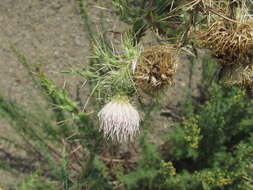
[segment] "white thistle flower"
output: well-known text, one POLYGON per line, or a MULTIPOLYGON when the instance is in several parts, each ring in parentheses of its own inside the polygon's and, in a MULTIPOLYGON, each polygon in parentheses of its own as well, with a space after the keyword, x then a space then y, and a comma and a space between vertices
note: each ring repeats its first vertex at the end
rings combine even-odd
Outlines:
POLYGON ((105 105, 98 114, 98 115, 100 122, 100 130, 103 131, 105 137, 120 142, 125 142, 133 140, 133 138, 139 131, 139 125, 140 119, 138 111, 128 102, 127 98, 123 97, 118 98, 114 99, 113 100, 105 105))

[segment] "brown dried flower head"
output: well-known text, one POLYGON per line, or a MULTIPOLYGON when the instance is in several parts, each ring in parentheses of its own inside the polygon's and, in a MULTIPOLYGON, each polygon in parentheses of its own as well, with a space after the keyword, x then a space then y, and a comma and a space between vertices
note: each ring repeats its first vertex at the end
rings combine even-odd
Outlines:
POLYGON ((221 63, 226 64, 231 64, 235 63, 239 61, 248 62, 253 59, 253 19, 249 19, 240 23, 241 22, 233 22, 225 20, 219 20, 210 25, 207 29, 203 30, 198 33, 200 44, 202 44, 204 47, 213 51, 214 55, 221 63))
POLYGON ((139 87, 146 89, 157 89, 162 87, 165 85, 169 85, 173 84, 173 80, 172 78, 176 70, 178 62, 178 56, 177 49, 171 45, 156 45, 158 46, 153 46, 144 50, 138 58, 136 62, 135 70, 134 71, 134 75, 135 81, 139 87))

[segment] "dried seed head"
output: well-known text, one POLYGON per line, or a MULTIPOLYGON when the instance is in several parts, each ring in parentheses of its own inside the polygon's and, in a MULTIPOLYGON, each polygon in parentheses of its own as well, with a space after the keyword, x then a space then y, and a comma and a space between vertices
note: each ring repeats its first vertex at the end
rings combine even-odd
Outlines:
POLYGON ((232 22, 223 20, 216 21, 207 28, 209 29, 203 30, 198 33, 200 42, 204 47, 213 51, 215 57, 219 59, 222 64, 231 64, 235 63, 239 61, 249 62, 253 57, 253 19, 249 19, 241 23, 232 22))
POLYGON ((156 45, 158 46, 153 46, 143 51, 137 60, 136 65, 135 73, 134 74, 135 80, 138 86, 145 89, 157 89, 169 84, 169 85, 173 84, 173 80, 172 79, 173 75, 176 71, 176 69, 178 62, 178 56, 176 48, 175 48, 171 45, 156 45))
POLYGON ((125 142, 133 140, 133 138, 139 131, 139 126, 140 118, 137 110, 131 105, 126 97, 117 97, 110 102, 105 105, 98 114, 98 115, 100 122, 100 130, 103 131, 105 137, 120 142, 125 142))

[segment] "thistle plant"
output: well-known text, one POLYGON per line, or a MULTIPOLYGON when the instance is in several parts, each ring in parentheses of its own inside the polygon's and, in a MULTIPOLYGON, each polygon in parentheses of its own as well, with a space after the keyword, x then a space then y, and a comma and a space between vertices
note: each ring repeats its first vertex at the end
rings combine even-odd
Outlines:
MULTIPOLYGON (((178 4, 173 1, 169 3, 161 0, 161 4, 154 4, 154 13, 164 4, 167 9, 163 9, 163 14, 168 10, 168 15, 172 14, 175 19, 164 19, 178 25, 186 25, 180 37, 174 34, 173 40, 165 38, 167 43, 160 44, 142 49, 138 43, 141 39, 142 34, 149 26, 154 30, 156 25, 159 37, 160 39, 163 34, 168 37, 171 35, 162 32, 160 26, 151 22, 145 27, 140 27, 138 32, 133 35, 123 35, 120 42, 120 46, 111 41, 108 41, 105 36, 98 37, 93 39, 93 61, 89 70, 84 73, 94 87, 90 95, 104 103, 110 101, 98 114, 100 121, 100 130, 103 131, 105 136, 120 142, 127 141, 129 132, 125 130, 127 126, 136 125, 125 121, 126 118, 120 117, 121 113, 129 112, 123 109, 130 106, 111 98, 116 96, 127 97, 132 101, 135 97, 140 95, 139 90, 158 91, 165 86, 173 84, 173 79, 179 60, 180 48, 186 44, 191 39, 187 39, 193 27, 197 28, 197 42, 204 47, 213 51, 215 57, 219 58, 219 62, 227 64, 244 64, 244 66, 252 62, 252 55, 251 51, 252 47, 252 18, 245 19, 245 15, 247 11, 246 1, 220 1, 192 0, 185 3, 178 4), (180 15, 186 12, 190 13, 188 22, 180 22, 180 15), (112 112, 112 108, 118 111, 118 116, 112 112), (119 133, 125 131, 126 135, 119 137, 119 133), (199 17, 204 19, 198 21, 200 27, 196 27, 197 23, 199 17), (207 24, 207 29, 202 29, 203 24, 207 24), (177 44, 171 43, 177 39, 177 44), (209 15, 206 20, 205 15, 209 15), (124 122, 126 126, 122 126, 124 122)), ((129 1, 114 1, 114 3, 119 9, 121 14, 129 8, 129 1)), ((143 1, 142 4, 144 7, 149 4, 143 1)), ((136 12, 135 20, 140 12, 136 12)), ((133 21, 127 20, 131 23, 133 21)))
POLYGON ((109 137, 113 140, 120 142, 128 142, 129 140, 133 140, 133 138, 139 131, 140 117, 138 111, 130 104, 128 99, 126 98, 128 97, 115 97, 108 103, 104 106, 98 114, 99 119, 101 124, 100 127, 100 131, 101 129, 104 133, 105 138, 109 137))
POLYGON ((204 1, 198 1, 202 3, 202 9, 211 14, 207 27, 203 29, 198 30, 197 33, 198 43, 203 47, 211 50, 213 57, 217 59, 218 63, 221 65, 220 78, 224 80, 227 84, 235 84, 241 86, 241 87, 252 88, 252 70, 253 56, 252 52, 253 48, 253 17, 249 14, 248 3, 253 3, 246 0, 230 1, 221 1, 214 3, 217 1, 210 1, 209 5, 204 1))
MULTIPOLYGON (((109 40, 106 35, 91 36, 91 48, 90 65, 79 71, 72 71, 89 80, 90 93, 86 103, 73 98, 65 89, 58 88, 40 69, 39 65, 28 64, 24 56, 16 51, 17 56, 32 77, 34 84, 42 96, 45 105, 37 102, 36 110, 24 108, 0 94, 0 117, 6 119, 23 142, 20 144, 10 137, 0 136, 1 142, 14 145, 15 150, 24 152, 28 159, 20 161, 21 167, 16 169, 22 175, 30 168, 28 176, 18 188, 25 189, 53 189, 76 190, 91 189, 108 190, 165 189, 176 190, 180 189, 209 190, 213 189, 236 190, 246 190, 253 189, 252 174, 252 163, 253 141, 252 122, 253 104, 250 98, 241 89, 224 86, 216 83, 213 76, 218 67, 214 66, 215 60, 222 68, 221 75, 227 83, 245 87, 253 85, 252 30, 252 17, 247 15, 246 0, 161 0, 157 1, 135 0, 114 0, 114 5, 121 11, 115 11, 129 24, 134 28, 129 32, 119 32, 109 40), (151 117, 155 109, 161 109, 153 99, 158 99, 155 93, 150 95, 152 99, 150 104, 145 104, 140 101, 145 90, 158 92, 174 83, 173 78, 175 73, 181 71, 177 67, 180 63, 179 59, 182 47, 194 51, 194 56, 198 56, 196 48, 203 47, 210 50, 214 58, 208 56, 202 66, 203 71, 201 88, 205 94, 193 99, 188 95, 182 107, 178 106, 172 116, 176 119, 176 123, 163 122, 162 134, 161 138, 153 134, 157 128, 150 130, 149 126, 157 125, 157 118, 151 117), (155 41, 150 47, 141 41, 147 30, 155 33, 155 41), (121 150, 121 144, 136 140, 131 148, 124 146, 127 150, 121 150), (113 144, 103 142, 112 140, 113 144), (118 40, 118 33, 122 34, 118 40), (139 133, 140 138, 136 138, 139 133)), ((12 156, 11 159, 1 160, 0 168, 13 169, 12 156)), ((86 19, 84 0, 75 0, 79 3, 81 16, 86 19)), ((91 30, 91 26, 85 28, 91 30)))
POLYGON ((138 94, 133 75, 133 68, 137 58, 140 54, 141 51, 139 47, 134 47, 133 43, 127 35, 121 38, 121 47, 117 46, 111 42, 110 43, 101 38, 94 40, 93 47, 94 56, 92 57, 94 61, 90 66, 90 70, 84 74, 90 81, 93 86, 93 89, 91 95, 92 96, 101 102, 111 101, 102 108, 98 114, 100 125, 100 129, 106 138, 110 137, 113 140, 120 142, 126 142, 133 139, 134 135, 138 132, 140 119, 138 112, 129 102, 128 97, 132 97, 138 94))
POLYGON ((120 142, 126 142, 133 139, 134 135, 139 131, 139 126, 140 118, 138 113, 128 101, 133 100, 140 95, 138 90, 143 88, 156 90, 167 85, 171 85, 173 81, 172 77, 175 72, 178 61, 178 53, 176 48, 171 45, 160 45, 142 50, 141 46, 135 46, 129 35, 124 35, 121 39, 121 45, 120 47, 111 42, 105 41, 105 39, 99 38, 93 41, 93 50, 94 54, 93 58, 94 62, 90 65, 90 69, 83 74, 90 80, 93 87, 91 95, 102 102, 111 101, 105 105, 98 114, 100 122, 100 130, 103 131, 105 137, 109 137, 113 140, 120 142))

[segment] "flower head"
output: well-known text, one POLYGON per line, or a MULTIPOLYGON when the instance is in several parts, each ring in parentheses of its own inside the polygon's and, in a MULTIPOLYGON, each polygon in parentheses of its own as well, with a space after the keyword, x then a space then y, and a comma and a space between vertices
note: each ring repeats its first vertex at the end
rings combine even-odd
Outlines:
POLYGON ((177 53, 177 49, 171 44, 170 45, 166 44, 168 45, 158 45, 150 47, 143 51, 138 58, 136 63, 135 64, 135 82, 136 80, 138 86, 145 89, 157 89, 161 88, 166 85, 170 85, 173 84, 173 75, 175 74, 178 62, 179 61, 177 53))
POLYGON ((117 97, 110 102, 105 105, 98 114, 98 115, 100 122, 100 130, 103 131, 105 137, 110 138, 113 140, 120 142, 127 142, 128 140, 132 140, 133 138, 139 130, 139 126, 140 118, 137 110, 131 105, 126 97, 117 97))
POLYGON ((253 31, 252 33, 253 18, 239 22, 232 22, 224 20, 217 20, 210 25, 207 29, 203 29, 198 32, 199 41, 202 46, 206 48, 211 50, 216 58, 218 59, 220 64, 229 65, 236 64, 242 61, 248 64, 252 64, 248 62, 253 56, 252 49, 253 51, 253 31))

